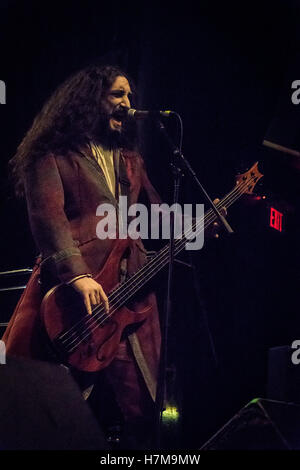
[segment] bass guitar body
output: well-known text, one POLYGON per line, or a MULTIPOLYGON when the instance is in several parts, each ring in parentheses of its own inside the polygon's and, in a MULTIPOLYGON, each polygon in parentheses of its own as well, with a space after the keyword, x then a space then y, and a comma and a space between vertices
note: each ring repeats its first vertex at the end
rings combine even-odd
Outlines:
POLYGON ((151 302, 151 296, 146 296, 143 301, 135 304, 134 310, 124 305, 126 301, 126 289, 119 289, 119 269, 120 263, 129 244, 128 240, 117 240, 103 268, 93 279, 101 284, 109 299, 110 311, 106 313, 102 304, 94 308, 92 315, 87 314, 85 306, 80 295, 71 286, 63 285, 54 286, 45 296, 41 306, 41 320, 57 356, 62 362, 79 370, 90 372, 98 371, 107 366, 114 358, 125 328, 129 325, 138 324, 144 321, 151 313, 153 306, 151 302))

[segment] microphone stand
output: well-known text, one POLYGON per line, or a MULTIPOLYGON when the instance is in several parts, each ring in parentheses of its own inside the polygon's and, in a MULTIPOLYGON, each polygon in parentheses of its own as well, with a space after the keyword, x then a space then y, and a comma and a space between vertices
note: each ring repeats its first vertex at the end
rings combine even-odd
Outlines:
MULTIPOLYGON (((156 393, 155 410, 155 419, 156 417, 155 426, 156 430, 155 435, 155 444, 153 448, 160 449, 161 445, 161 431, 162 415, 164 404, 164 400, 166 376, 167 361, 168 343, 168 336, 169 320, 171 309, 171 293, 173 278, 174 254, 174 212, 170 211, 170 230, 169 253, 168 255, 169 259, 168 270, 167 293, 165 304, 164 313, 161 323, 161 331, 162 339, 161 346, 159 370, 156 393)), ((178 202, 181 178, 184 176, 182 170, 175 164, 171 163, 171 166, 174 178, 173 202, 176 203, 178 202)))
MULTIPOLYGON (((167 296, 165 304, 165 309, 161 324, 161 331, 162 337, 159 370, 156 393, 155 408, 155 425, 154 448, 161 449, 161 429, 164 400, 166 376, 166 372, 168 355, 168 329, 170 320, 170 316, 172 304, 172 292, 171 294, 173 279, 174 251, 174 214, 171 210, 170 217, 170 230, 169 253, 168 275, 167 288, 167 296)), ((183 176, 183 169, 187 171, 196 182, 202 193, 219 220, 229 234, 234 233, 228 222, 215 205, 203 186, 189 163, 178 148, 174 144, 170 138, 162 122, 158 119, 157 123, 159 130, 168 143, 172 151, 173 157, 173 161, 171 164, 172 171, 174 178, 173 203, 178 203, 180 183, 183 176)))

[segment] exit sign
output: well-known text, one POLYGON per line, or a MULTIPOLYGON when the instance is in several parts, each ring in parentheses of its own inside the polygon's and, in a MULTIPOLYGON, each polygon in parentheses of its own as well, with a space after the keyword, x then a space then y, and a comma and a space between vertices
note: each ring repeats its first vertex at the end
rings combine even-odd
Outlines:
POLYGON ((275 209, 276 208, 271 207, 270 210, 270 227, 271 227, 281 232, 282 232, 282 224, 283 214, 275 209))

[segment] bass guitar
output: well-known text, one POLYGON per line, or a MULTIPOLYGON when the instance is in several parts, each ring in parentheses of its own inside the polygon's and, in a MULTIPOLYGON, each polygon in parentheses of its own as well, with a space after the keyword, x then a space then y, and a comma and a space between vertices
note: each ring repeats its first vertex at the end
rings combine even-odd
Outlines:
MULTIPOLYGON (((107 314, 102 304, 95 307, 91 315, 87 314, 84 304, 80 296, 72 287, 63 284, 54 287, 45 295, 41 307, 41 320, 56 354, 62 362, 79 370, 90 372, 99 371, 108 365, 114 358, 121 338, 125 328, 130 325, 144 321, 154 308, 153 297, 149 295, 143 307, 138 312, 126 306, 141 290, 152 279, 168 264, 168 245, 163 248, 149 261, 123 282, 119 283, 119 274, 117 269, 123 256, 129 245, 129 239, 117 240, 104 266, 94 279, 101 284, 108 297, 110 309, 107 314)), ((251 169, 244 173, 236 176, 235 188, 216 204, 218 208, 229 207, 244 194, 251 194, 256 184, 263 175, 258 171, 258 162, 256 162, 251 169)), ((211 209, 204 214, 203 223, 195 223, 192 229, 194 233, 207 228, 216 220, 215 212, 211 209)), ((174 251, 176 255, 186 248, 187 238, 174 240, 174 251)))

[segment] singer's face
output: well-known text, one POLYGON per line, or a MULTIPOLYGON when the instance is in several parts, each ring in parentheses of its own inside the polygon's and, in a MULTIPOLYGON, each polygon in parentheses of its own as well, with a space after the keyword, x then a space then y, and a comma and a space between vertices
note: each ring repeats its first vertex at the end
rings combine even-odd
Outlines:
POLYGON ((130 108, 130 103, 131 89, 128 80, 123 76, 118 76, 113 83, 111 87, 107 92, 104 97, 102 101, 103 110, 106 112, 109 117, 109 128, 113 131, 122 132, 122 121, 118 117, 114 117, 113 113, 124 107, 130 108))

